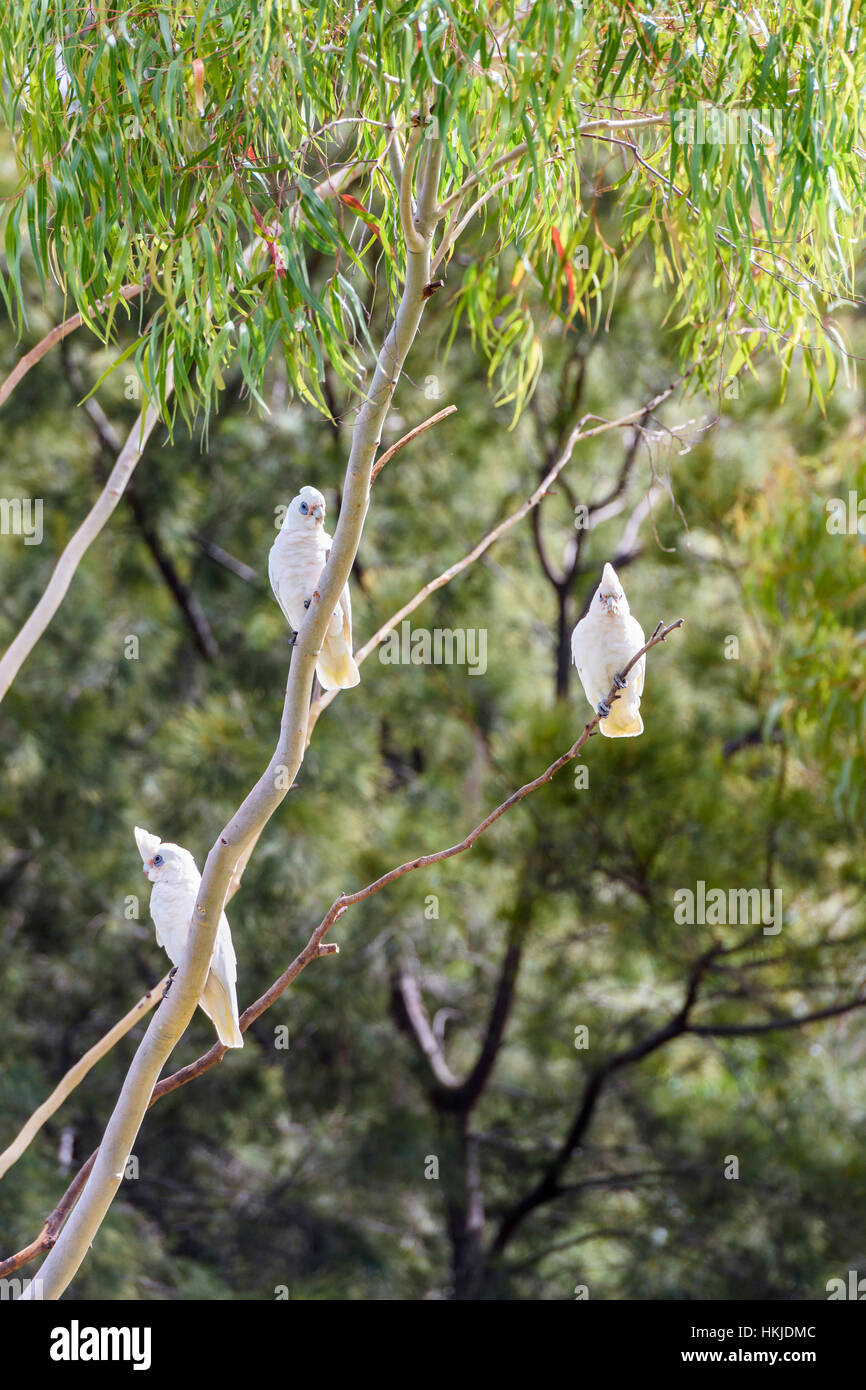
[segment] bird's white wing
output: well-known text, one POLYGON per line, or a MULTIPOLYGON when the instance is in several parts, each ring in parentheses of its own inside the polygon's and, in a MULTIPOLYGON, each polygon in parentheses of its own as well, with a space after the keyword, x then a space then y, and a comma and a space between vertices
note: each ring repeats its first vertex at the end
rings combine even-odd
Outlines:
POLYGON ((341 604, 343 615, 343 634, 350 653, 353 652, 352 619, 351 601, 349 589, 349 582, 348 579, 341 596, 341 604))
MULTIPOLYGON (((342 634, 351 654, 353 650, 351 598, 349 592, 349 582, 348 579, 340 598, 340 603, 342 614, 342 634)), ((323 571, 331 553, 332 539, 327 533, 323 533, 323 538, 327 544, 323 564, 323 571)))
POLYGON ((237 980, 237 960, 227 916, 223 913, 220 920, 211 961, 211 967, 225 980, 235 984, 237 980))
POLYGON ((227 919, 224 913, 221 918, 209 971, 199 1003, 214 1025, 221 1043, 228 1047, 243 1047, 243 1039, 240 1031, 236 990, 237 969, 236 958, 227 919))
POLYGON ((162 842, 159 837, 147 831, 140 827, 134 826, 134 833, 137 846, 143 862, 145 862, 152 857, 162 842))
POLYGON ((289 618, 287 611, 280 594, 279 576, 276 567, 275 542, 269 553, 268 564, 268 572, 270 584, 274 595, 289 626, 293 627, 289 618))
MULTIPOLYGON (((628 635, 630 644, 634 644, 634 649, 639 649, 645 645, 646 639, 641 625, 634 617, 630 615, 628 635)), ((645 679, 646 655, 644 655, 634 668, 636 672, 635 688, 639 697, 642 693, 645 679)))
POLYGON ((601 654, 598 648, 597 635, 593 632, 588 616, 578 622, 572 634, 572 658, 585 693, 593 709, 607 692, 602 689, 602 682, 600 678, 601 654))

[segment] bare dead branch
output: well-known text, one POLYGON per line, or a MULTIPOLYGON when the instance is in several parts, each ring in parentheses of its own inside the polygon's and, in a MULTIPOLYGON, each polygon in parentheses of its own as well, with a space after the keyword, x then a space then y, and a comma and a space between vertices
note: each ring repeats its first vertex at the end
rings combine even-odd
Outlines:
POLYGON ((121 1019, 69 1069, 45 1101, 34 1111, 11 1143, 0 1155, 0 1179, 4 1176, 25 1151, 41 1128, 93 1068, 115 1045, 158 1001, 168 979, 167 975, 142 996, 127 1014, 121 1019))
MULTIPOLYGON (((97 500, 64 549, 37 604, 0 661, 0 701, 4 698, 21 667, 58 610, 67 592, 81 560, 114 511, 141 456, 148 439, 160 417, 159 404, 147 403, 129 433, 125 443, 97 500)), ((166 379, 166 394, 170 395, 173 383, 172 368, 169 362, 166 379)))
POLYGON ((409 431, 399 440, 382 453, 373 466, 371 477, 371 485, 385 466, 397 453, 422 433, 448 416, 456 412, 457 407, 453 404, 446 407, 419 424, 409 431))
MULTIPOLYGON (((81 313, 75 313, 59 324, 55 326, 29 351, 19 360, 0 386, 0 407, 4 404, 24 376, 56 345, 81 326, 83 319, 81 313)), ((136 297, 149 287, 150 277, 146 275, 141 283, 122 286, 118 293, 123 300, 128 301, 136 297)), ((113 299, 107 298, 98 303, 97 310, 103 313, 109 307, 113 299)))

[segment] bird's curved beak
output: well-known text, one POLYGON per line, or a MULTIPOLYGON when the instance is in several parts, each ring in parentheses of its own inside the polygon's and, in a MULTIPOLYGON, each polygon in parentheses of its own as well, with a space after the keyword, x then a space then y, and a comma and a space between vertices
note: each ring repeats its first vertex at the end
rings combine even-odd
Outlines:
POLYGON ((312 516, 317 521, 322 521, 324 517, 324 510, 320 504, 316 504, 312 510, 312 516))

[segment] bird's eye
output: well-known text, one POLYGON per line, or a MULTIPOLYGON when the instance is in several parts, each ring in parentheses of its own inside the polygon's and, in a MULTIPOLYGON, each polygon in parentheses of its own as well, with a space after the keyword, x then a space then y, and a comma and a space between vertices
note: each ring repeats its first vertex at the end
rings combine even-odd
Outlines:
POLYGON ((300 505, 300 512, 304 515, 308 514, 309 508, 307 502, 303 501, 300 505))
POLYGON ((160 854, 156 854, 153 859, 153 865, 157 867, 161 866, 164 862, 164 857, 160 854))

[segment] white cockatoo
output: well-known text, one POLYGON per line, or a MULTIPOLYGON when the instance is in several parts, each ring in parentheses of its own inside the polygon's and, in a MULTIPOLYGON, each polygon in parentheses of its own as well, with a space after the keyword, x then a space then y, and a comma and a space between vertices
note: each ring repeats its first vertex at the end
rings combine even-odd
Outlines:
MULTIPOLYGON (((176 968, 182 959, 201 880, 194 858, 187 850, 173 843, 162 842, 159 837, 136 826, 134 832, 145 875, 153 884, 150 908, 158 945, 162 946, 176 968)), ((199 1002, 200 1006, 213 1023, 220 1041, 225 1047, 243 1047, 243 1037, 240 1030, 236 990, 237 964, 228 921, 223 911, 218 927, 209 971, 199 1002)))
MULTIPOLYGON (((332 538, 324 529, 326 505, 322 493, 310 486, 304 486, 288 507, 282 526, 269 552, 268 569, 271 586, 290 627, 297 634, 331 549, 332 538)), ((351 688, 359 683, 360 675, 353 657, 351 601, 347 583, 331 617, 317 661, 316 673, 324 690, 351 688)))
POLYGON ((611 564, 605 563, 601 581, 586 615, 575 626, 572 636, 572 656, 589 703, 602 717, 598 727, 606 737, 633 737, 642 734, 644 726, 640 713, 640 698, 643 690, 646 659, 645 655, 632 667, 624 683, 617 681, 618 674, 645 644, 644 633, 638 621, 632 616, 620 581, 611 564), (614 683, 621 687, 619 696, 610 706, 605 702, 614 683))

